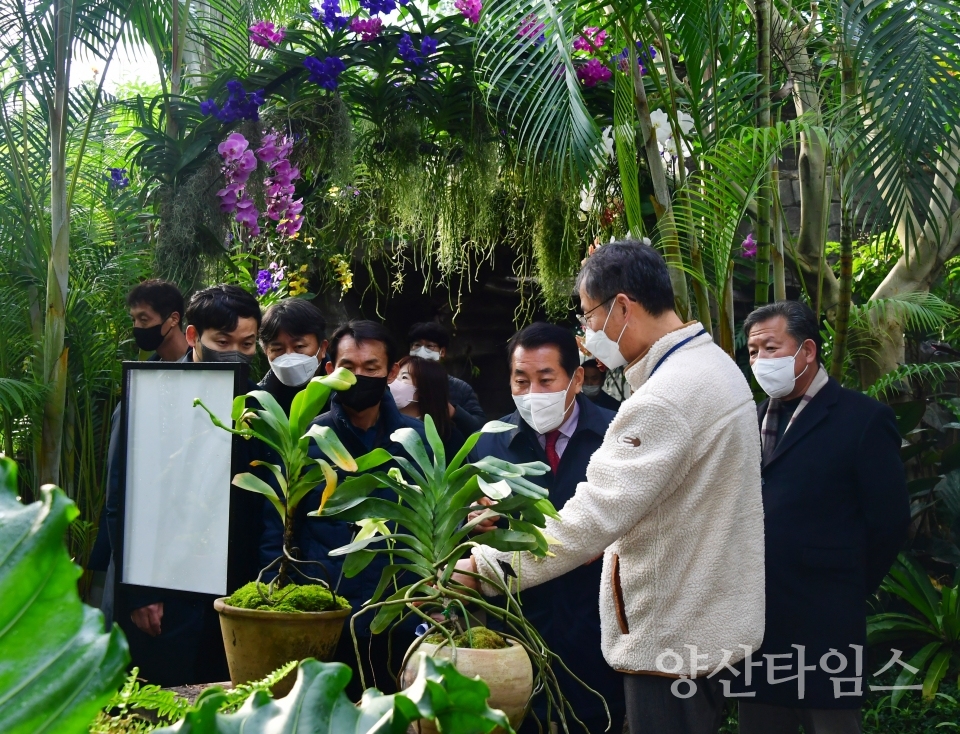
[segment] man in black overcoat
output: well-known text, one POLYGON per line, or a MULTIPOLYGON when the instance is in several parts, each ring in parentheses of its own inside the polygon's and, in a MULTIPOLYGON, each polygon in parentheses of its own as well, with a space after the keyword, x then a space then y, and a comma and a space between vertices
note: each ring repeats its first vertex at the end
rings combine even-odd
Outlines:
POLYGON ((756 309, 744 322, 751 365, 758 382, 770 398, 757 407, 762 439, 762 487, 765 515, 766 573, 766 630, 762 646, 744 661, 734 686, 739 690, 740 734, 795 734, 802 725, 806 734, 858 734, 861 730, 861 707, 869 673, 865 661, 867 599, 876 591, 904 541, 911 514, 900 452, 901 440, 892 409, 866 396, 845 388, 827 374, 821 364, 819 324, 814 312, 801 302, 781 301, 756 309))

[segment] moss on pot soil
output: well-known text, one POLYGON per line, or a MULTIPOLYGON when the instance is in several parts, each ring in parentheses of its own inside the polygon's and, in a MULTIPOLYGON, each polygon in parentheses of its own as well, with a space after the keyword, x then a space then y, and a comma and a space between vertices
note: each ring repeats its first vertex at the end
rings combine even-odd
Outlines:
POLYGON ((224 601, 227 605, 244 609, 283 612, 317 612, 350 609, 349 603, 342 597, 334 597, 331 591, 319 585, 289 585, 273 593, 275 604, 272 605, 266 602, 258 591, 256 582, 250 582, 236 591, 224 601))
MULTIPOLYGON (((506 640, 499 634, 484 627, 473 627, 468 631, 453 636, 456 648, 473 649, 503 649, 508 647, 506 640)), ((446 636, 436 633, 425 638, 423 642, 431 644, 438 645, 446 641, 446 636)))

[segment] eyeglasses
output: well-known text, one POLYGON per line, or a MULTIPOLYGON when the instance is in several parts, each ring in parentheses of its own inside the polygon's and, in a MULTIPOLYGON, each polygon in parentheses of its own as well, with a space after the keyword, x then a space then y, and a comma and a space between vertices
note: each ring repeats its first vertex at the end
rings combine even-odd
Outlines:
POLYGON ((612 296, 586 312, 577 315, 577 319, 580 325, 584 329, 589 328, 587 322, 587 317, 596 310, 608 304, 614 300, 617 296, 612 296))

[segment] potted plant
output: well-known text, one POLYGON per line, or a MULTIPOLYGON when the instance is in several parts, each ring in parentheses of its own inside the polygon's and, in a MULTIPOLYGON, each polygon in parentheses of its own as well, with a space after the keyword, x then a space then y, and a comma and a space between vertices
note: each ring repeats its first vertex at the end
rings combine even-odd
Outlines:
MULTIPOLYGON (((374 612, 370 627, 372 634, 383 633, 410 615, 420 620, 419 635, 401 663, 401 683, 410 684, 422 655, 449 658, 462 673, 481 676, 491 689, 490 705, 505 712, 516 729, 527 712, 533 690, 545 690, 564 730, 568 730, 568 717, 576 718, 560 691, 551 666, 564 664, 549 650, 536 630, 526 621, 511 585, 516 573, 504 563, 505 582, 482 579, 496 589, 504 602, 501 607, 456 581, 453 575, 456 562, 480 544, 507 551, 528 551, 541 557, 549 554, 550 538, 542 532, 547 516, 558 518, 545 489, 526 478, 546 473, 550 468, 540 462, 517 465, 490 457, 468 464, 467 457, 483 433, 513 430, 515 426, 494 420, 472 436, 450 461, 430 415, 423 419, 432 459, 416 431, 403 427, 390 436, 414 459, 393 456, 398 467, 345 480, 314 515, 361 523, 365 529, 351 544, 331 551, 331 555, 345 555, 344 575, 359 574, 379 553, 391 556, 373 596, 351 619, 351 633, 358 615, 374 612), (496 632, 471 624, 470 606, 502 621, 504 630, 496 632), (508 526, 473 536, 474 527, 497 514, 508 526), (394 490, 396 502, 371 494, 381 486, 394 490)), ((422 722, 422 731, 432 731, 430 722, 422 722)))
MULTIPOLYGON (((331 463, 347 472, 365 471, 391 459, 388 451, 378 450, 354 460, 330 428, 310 425, 328 399, 332 390, 345 390, 357 381, 349 370, 340 369, 328 376, 314 378, 292 401, 289 418, 269 393, 256 390, 235 398, 231 417, 234 427, 227 426, 198 399, 193 404, 203 408, 217 427, 248 439, 257 438, 280 455, 280 465, 254 460, 250 465, 266 467, 275 478, 281 493, 250 472, 235 475, 233 485, 263 495, 282 517, 284 528, 282 555, 263 568, 257 580, 214 602, 220 621, 232 683, 236 685, 260 679, 287 662, 311 657, 326 661, 332 658, 351 607, 331 589, 327 580, 311 575, 312 566, 321 564, 296 558, 291 547, 294 517, 301 499, 324 482, 321 508, 337 487, 338 477, 331 463), (330 462, 308 456, 312 441, 330 462), (271 581, 263 582, 264 574, 277 570, 271 581), (246 406, 251 398, 259 404, 256 409, 246 406), (296 584, 296 577, 313 583, 296 584)), ((287 679, 274 688, 278 696, 287 693, 293 682, 287 679)))

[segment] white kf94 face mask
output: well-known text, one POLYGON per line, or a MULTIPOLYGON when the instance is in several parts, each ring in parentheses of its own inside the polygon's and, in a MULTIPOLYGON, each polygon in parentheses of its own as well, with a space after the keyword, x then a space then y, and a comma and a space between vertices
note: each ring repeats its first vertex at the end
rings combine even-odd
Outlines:
POLYGON ((790 394, 794 389, 797 378, 804 374, 809 365, 805 366, 800 375, 794 376, 795 359, 802 347, 802 343, 796 353, 792 356, 768 358, 757 358, 751 368, 758 383, 765 393, 772 398, 781 398, 790 394))
POLYGON ((566 395, 573 378, 564 390, 546 393, 528 393, 524 395, 516 395, 512 398, 522 418, 539 434, 545 434, 562 426, 566 413, 566 395))
POLYGON ((416 402, 416 386, 412 383, 403 381, 398 378, 388 385, 398 409, 402 409, 406 407, 411 403, 416 402))
POLYGON ((410 355, 419 357, 433 361, 439 361, 441 357, 439 351, 435 351, 424 346, 423 346, 410 350, 410 355))
POLYGON ((280 382, 287 386, 294 387, 305 384, 314 376, 319 366, 319 350, 314 356, 298 353, 287 353, 279 356, 270 363, 270 367, 280 382))
POLYGON ((619 350, 619 342, 626 328, 626 321, 616 342, 609 338, 605 332, 606 326, 612 312, 612 305, 600 331, 594 331, 585 327, 584 346, 593 356, 611 370, 626 365, 627 361, 619 350))

